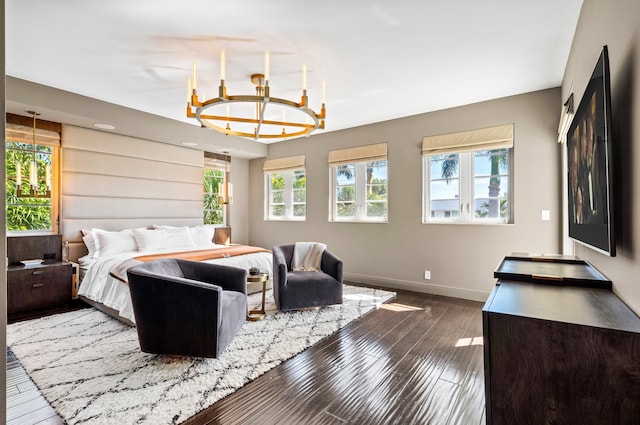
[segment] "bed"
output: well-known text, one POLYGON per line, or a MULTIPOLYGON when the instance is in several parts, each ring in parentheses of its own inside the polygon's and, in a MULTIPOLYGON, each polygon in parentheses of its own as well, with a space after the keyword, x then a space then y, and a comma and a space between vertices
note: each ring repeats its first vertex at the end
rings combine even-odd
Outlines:
MULTIPOLYGON (((89 231, 83 231, 83 240, 89 253, 78 259, 81 272, 81 283, 78 292, 78 297, 89 304, 129 325, 136 325, 128 286, 126 282, 126 268, 142 261, 149 261, 157 256, 203 258, 202 261, 239 267, 247 270, 254 267, 272 276, 272 256, 270 251, 261 248, 245 249, 241 247, 216 244, 212 242, 214 230, 205 226, 185 227, 159 226, 153 229, 146 228, 130 229, 115 232, 96 229, 89 231), (206 256, 198 255, 201 253, 212 253, 206 256)), ((260 284, 259 288, 248 286, 248 293, 263 289, 260 284)))

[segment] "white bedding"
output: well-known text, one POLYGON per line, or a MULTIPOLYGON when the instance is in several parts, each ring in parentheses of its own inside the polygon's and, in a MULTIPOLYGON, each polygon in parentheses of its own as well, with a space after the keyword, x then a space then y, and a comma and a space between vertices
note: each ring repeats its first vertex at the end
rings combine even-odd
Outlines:
MULTIPOLYGON (((110 269, 121 262, 142 255, 216 248, 225 247, 223 245, 209 245, 186 249, 171 249, 148 251, 134 251, 106 256, 90 260, 80 286, 78 294, 99 303, 118 311, 121 316, 135 323, 134 315, 128 286, 121 281, 109 275, 110 269)), ((206 262, 221 264, 239 267, 247 270, 252 267, 256 267, 272 276, 272 254, 268 252, 255 253, 224 258, 208 260, 206 262)))

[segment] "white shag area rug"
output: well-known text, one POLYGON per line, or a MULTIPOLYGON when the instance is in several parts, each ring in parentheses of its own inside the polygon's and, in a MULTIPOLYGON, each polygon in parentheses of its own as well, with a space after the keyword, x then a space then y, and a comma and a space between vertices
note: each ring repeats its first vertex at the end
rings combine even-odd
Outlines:
MULTIPOLYGON (((342 305, 324 307, 318 310, 291 312, 277 312, 270 290, 267 294, 267 316, 263 321, 247 322, 218 359, 161 356, 142 353, 139 348, 136 330, 94 309, 86 309, 8 325, 7 330, 7 343, 43 395, 68 424, 175 424, 180 423, 288 359, 394 297, 395 293, 376 289, 344 285, 344 300, 342 305)), ((259 306, 261 293, 250 295, 248 301, 251 308, 259 306)))

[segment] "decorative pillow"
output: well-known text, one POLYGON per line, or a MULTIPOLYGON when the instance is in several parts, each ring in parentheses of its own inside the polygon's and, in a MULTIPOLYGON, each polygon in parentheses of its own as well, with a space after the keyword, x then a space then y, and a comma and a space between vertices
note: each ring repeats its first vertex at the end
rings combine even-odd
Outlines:
POLYGON ((83 236, 82 238, 88 251, 88 255, 92 258, 94 258, 97 250, 96 242, 94 237, 93 234, 92 230, 90 230, 82 229, 81 232, 83 236))
POLYGON ((195 245, 188 227, 182 227, 178 228, 162 228, 155 230, 146 230, 134 229, 133 232, 136 242, 140 251, 149 251, 172 248, 181 248, 194 247, 195 245))
POLYGON ((202 226, 195 226, 190 228, 191 235, 196 246, 197 245, 210 245, 214 243, 213 239, 216 227, 212 225, 204 225, 202 226))
POLYGON ((95 258, 103 257, 109 255, 113 255, 125 252, 137 251, 138 249, 132 230, 128 229, 122 231, 116 232, 107 231, 99 229, 93 229, 92 231, 96 244, 96 251, 94 255, 95 258))

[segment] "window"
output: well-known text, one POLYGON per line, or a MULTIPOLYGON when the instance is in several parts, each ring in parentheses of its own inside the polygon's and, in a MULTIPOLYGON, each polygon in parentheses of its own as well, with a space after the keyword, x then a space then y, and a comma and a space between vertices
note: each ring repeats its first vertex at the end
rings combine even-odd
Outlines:
POLYGON ((219 193, 218 191, 219 185, 224 183, 224 170, 217 169, 213 168, 205 167, 204 172, 204 224, 224 224, 224 211, 223 204, 219 204, 219 193))
POLYGON ((264 216, 265 220, 283 220, 300 221, 306 219, 306 182, 305 155, 293 157, 283 158, 265 161, 263 168, 265 179, 265 207, 264 216))
POLYGON ((225 172, 225 163, 226 159, 221 155, 214 154, 204 151, 205 159, 203 171, 204 176, 204 197, 203 208, 204 224, 224 224, 226 220, 224 205, 219 202, 220 196, 220 189, 225 182, 226 177, 225 172))
POLYGON ((474 223, 513 223, 512 204, 512 139, 513 125, 504 126, 440 136, 426 137, 423 143, 423 171, 423 222, 474 223))
POLYGON ((33 118, 7 114, 7 125, 5 149, 6 173, 6 221, 7 231, 44 231, 57 232, 58 188, 57 181, 60 138, 60 124, 38 120, 36 125, 35 150, 34 156, 34 139, 33 118), (17 177, 21 173, 21 194, 28 195, 30 187, 31 163, 35 157, 37 180, 37 197, 17 197, 17 177), (50 186, 49 196, 43 197, 47 192, 47 186, 50 186))
POLYGON ((387 147, 386 143, 372 145, 335 151, 331 151, 329 155, 329 162, 331 170, 331 198, 330 221, 382 222, 387 222, 388 208, 387 174, 387 147))

